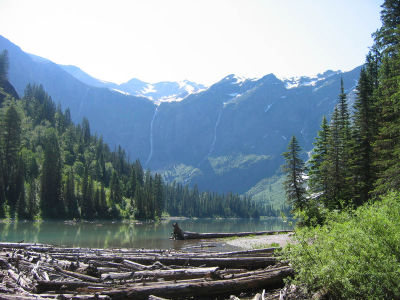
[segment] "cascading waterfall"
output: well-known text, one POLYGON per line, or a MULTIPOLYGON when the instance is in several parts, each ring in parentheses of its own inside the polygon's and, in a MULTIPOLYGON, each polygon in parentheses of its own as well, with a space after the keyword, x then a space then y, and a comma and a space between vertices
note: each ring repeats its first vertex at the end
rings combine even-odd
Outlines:
POLYGON ((145 163, 146 168, 147 167, 152 157, 153 153, 153 124, 155 119, 158 112, 158 110, 159 106, 157 106, 154 112, 150 125, 150 150, 149 155, 145 163))
POLYGON ((221 118, 224 106, 222 106, 218 114, 216 122, 214 128, 214 134, 213 139, 208 152, 206 156, 205 155, 203 159, 199 160, 201 161, 197 164, 197 168, 193 169, 190 173, 191 174, 187 175, 184 181, 185 183, 189 181, 190 177, 192 176, 196 169, 200 167, 204 161, 206 161, 210 155, 211 155, 214 150, 217 139, 217 131, 221 118))
POLYGON ((217 129, 220 122, 221 116, 222 115, 223 107, 222 107, 219 112, 218 115, 214 128, 214 135, 213 140, 210 146, 209 151, 205 157, 203 158, 202 162, 208 158, 211 155, 214 150, 217 138, 217 129))

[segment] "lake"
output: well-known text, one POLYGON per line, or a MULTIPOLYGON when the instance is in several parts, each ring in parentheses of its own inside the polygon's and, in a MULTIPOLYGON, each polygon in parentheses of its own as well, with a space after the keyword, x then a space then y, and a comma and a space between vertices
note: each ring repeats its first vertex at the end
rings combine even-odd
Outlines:
POLYGON ((109 248, 118 248, 122 247, 133 248, 176 249, 180 249, 199 241, 175 241, 169 239, 172 231, 172 223, 177 222, 182 229, 187 231, 202 232, 231 232, 254 231, 283 230, 291 229, 291 225, 279 218, 270 218, 261 220, 245 219, 198 219, 170 220, 157 223, 134 223, 103 221, 89 222, 79 222, 75 223, 71 222, 55 221, 31 222, 24 221, 20 222, 0 223, 0 242, 30 242, 43 243, 61 246, 74 247, 109 248))

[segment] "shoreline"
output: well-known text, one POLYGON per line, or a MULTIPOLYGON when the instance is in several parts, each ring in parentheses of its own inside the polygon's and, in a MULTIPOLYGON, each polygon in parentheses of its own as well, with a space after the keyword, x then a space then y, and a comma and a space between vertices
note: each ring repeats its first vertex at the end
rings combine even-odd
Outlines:
POLYGON ((273 246, 284 247, 292 240, 293 232, 288 234, 263 235, 257 236, 240 237, 233 239, 224 241, 224 243, 230 246, 236 247, 249 250, 249 249, 266 248, 273 246))

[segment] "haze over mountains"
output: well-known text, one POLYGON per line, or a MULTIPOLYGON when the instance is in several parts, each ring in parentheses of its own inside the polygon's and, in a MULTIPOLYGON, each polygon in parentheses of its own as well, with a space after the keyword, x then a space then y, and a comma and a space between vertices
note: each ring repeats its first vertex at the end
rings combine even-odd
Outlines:
POLYGON ((197 184, 201 190, 230 191, 241 193, 249 192, 257 197, 268 198, 268 193, 274 193, 274 185, 282 162, 281 153, 286 149, 290 136, 296 135, 305 152, 310 151, 323 115, 329 116, 337 102, 340 86, 340 78, 343 78, 345 90, 352 99, 359 75, 360 67, 348 72, 328 71, 313 78, 305 77, 286 79, 279 79, 273 73, 258 79, 248 79, 230 75, 209 87, 191 82, 164 82, 151 84, 135 79, 120 85, 95 79, 74 66, 61 66, 39 57, 25 53, 5 38, 0 37, 0 50, 8 49, 10 62, 9 79, 21 96, 27 83, 41 84, 56 102, 60 102, 63 108, 69 107, 75 122, 80 122, 84 116, 89 119, 92 130, 103 136, 105 141, 114 145, 121 145, 127 152, 132 160, 139 158, 145 167, 162 173, 167 181, 177 180, 190 184, 197 184))

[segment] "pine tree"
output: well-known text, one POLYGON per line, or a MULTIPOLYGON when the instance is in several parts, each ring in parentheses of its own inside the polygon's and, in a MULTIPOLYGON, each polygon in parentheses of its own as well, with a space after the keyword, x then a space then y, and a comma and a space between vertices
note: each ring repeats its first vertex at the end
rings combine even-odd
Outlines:
POLYGON ((366 69, 362 68, 360 73, 360 77, 357 87, 357 96, 354 107, 353 123, 354 123, 353 137, 352 139, 353 143, 351 151, 351 164, 353 195, 354 204, 360 205, 366 202, 369 198, 369 194, 372 189, 374 178, 372 163, 372 148, 375 124, 374 123, 373 98, 373 82, 366 69))
POLYGON ((393 189, 397 189, 400 185, 400 176, 399 172, 400 168, 400 88, 399 84, 400 78, 400 5, 398 1, 390 0, 386 0, 382 6, 383 10, 381 15, 382 23, 382 28, 375 33, 375 44, 381 55, 381 63, 379 75, 379 85, 377 106, 381 107, 378 120, 379 124, 376 140, 374 144, 375 160, 374 165, 377 169, 377 180, 375 183, 374 194, 379 195, 393 189))
POLYGON ((68 171, 65 183, 63 193, 64 191, 64 196, 63 196, 65 203, 68 217, 73 219, 74 218, 78 218, 79 216, 78 206, 77 202, 77 198, 75 192, 75 178, 74 173, 72 168, 68 171))
POLYGON ((301 160, 300 155, 301 149, 299 145, 295 136, 292 136, 288 146, 288 151, 282 154, 285 160, 285 164, 281 167, 285 175, 286 173, 286 179, 284 183, 284 187, 286 192, 287 201, 293 208, 295 210, 304 208, 306 204, 306 191, 304 186, 305 180, 304 181, 305 169, 304 162, 301 160))
POLYGON ((61 169, 62 165, 58 140, 56 132, 54 128, 48 128, 46 131, 43 145, 44 155, 41 178, 41 209, 43 217, 48 218, 62 218, 64 215, 64 204, 61 195, 61 169))
MULTIPOLYGON (((155 215, 157 218, 161 218, 162 211, 164 210, 164 201, 163 184, 162 180, 161 175, 157 174, 155 174, 153 192, 155 203, 155 215)), ((196 186, 193 190, 195 191, 196 186)), ((198 190, 197 192, 197 197, 198 195, 198 190)))
POLYGON ((344 185, 343 181, 344 181, 340 163, 341 159, 341 152, 340 129, 339 112, 337 107, 335 107, 332 117, 329 131, 330 133, 328 141, 328 150, 326 172, 328 179, 328 187, 326 197, 325 199, 326 203, 325 202, 326 207, 333 209, 338 207, 341 196, 341 190, 344 185))
POLYGON ((341 184, 338 191, 339 199, 348 203, 351 201, 352 196, 350 182, 351 184, 350 160, 350 156, 349 156, 352 143, 351 136, 351 131, 352 131, 348 106, 347 101, 347 96, 344 91, 343 79, 341 77, 341 82, 338 106, 338 117, 337 121, 338 129, 338 146, 339 154, 338 158, 339 166, 339 175, 341 178, 341 184))
POLYGON ((3 50, 0 54, 0 81, 3 81, 7 80, 8 76, 8 71, 9 63, 8 52, 7 50, 3 50))
POLYGON ((1 173, 5 199, 11 210, 12 218, 14 215, 18 199, 22 191, 16 186, 18 178, 20 175, 18 171, 20 158, 19 154, 21 146, 21 118, 14 104, 12 104, 6 108, 5 112, 0 124, 1 128, 0 133, 1 133, 0 142, 0 149, 2 160, 2 168, 1 173))
POLYGON ((120 204, 122 201, 122 195, 121 184, 117 174, 114 170, 112 173, 112 174, 110 182, 110 201, 114 204, 120 204))
POLYGON ((309 162, 309 169, 308 167, 309 182, 308 180, 310 192, 312 197, 316 197, 320 199, 324 203, 326 202, 326 198, 328 194, 329 179, 328 174, 327 167, 328 163, 329 139, 330 132, 329 125, 325 116, 324 115, 321 125, 320 130, 317 137, 315 142, 312 156, 309 162))

